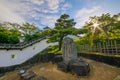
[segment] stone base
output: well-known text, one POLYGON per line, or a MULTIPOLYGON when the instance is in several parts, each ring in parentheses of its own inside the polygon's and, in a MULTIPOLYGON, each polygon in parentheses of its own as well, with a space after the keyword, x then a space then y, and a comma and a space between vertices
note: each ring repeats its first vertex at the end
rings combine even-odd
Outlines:
POLYGON ((68 62, 62 62, 58 63, 58 66, 57 64, 58 69, 65 71, 69 72, 67 71, 69 71, 78 75, 79 76, 86 76, 89 72, 90 71, 89 64, 86 62, 82 60, 78 59, 74 60, 72 60, 68 62))
POLYGON ((63 71, 68 72, 69 70, 69 66, 67 62, 61 62, 57 63, 57 68, 63 71))
POLYGON ((90 71, 89 64, 86 62, 82 60, 83 61, 79 60, 72 60, 74 61, 70 61, 69 66, 69 70, 70 68, 71 72, 75 73, 79 76, 86 76, 89 72, 90 71))

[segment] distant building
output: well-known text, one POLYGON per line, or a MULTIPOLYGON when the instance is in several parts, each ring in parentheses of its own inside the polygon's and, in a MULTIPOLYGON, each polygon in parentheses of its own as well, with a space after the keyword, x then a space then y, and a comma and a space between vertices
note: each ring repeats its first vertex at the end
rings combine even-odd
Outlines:
POLYGON ((46 30, 51 28, 47 26, 42 29, 46 30))

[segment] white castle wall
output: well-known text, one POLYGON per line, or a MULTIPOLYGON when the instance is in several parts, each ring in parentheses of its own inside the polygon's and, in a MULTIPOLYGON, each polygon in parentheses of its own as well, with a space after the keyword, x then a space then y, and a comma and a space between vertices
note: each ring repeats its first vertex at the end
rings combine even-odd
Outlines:
POLYGON ((14 65, 17 65, 23 63, 27 60, 31 58, 35 55, 43 50, 49 46, 52 45, 57 44, 55 43, 49 43, 49 44, 45 41, 47 40, 43 40, 39 42, 25 48, 21 50, 7 50, 3 49, 5 50, 0 50, 0 67, 6 67, 14 65), (14 59, 13 57, 14 55, 14 59))

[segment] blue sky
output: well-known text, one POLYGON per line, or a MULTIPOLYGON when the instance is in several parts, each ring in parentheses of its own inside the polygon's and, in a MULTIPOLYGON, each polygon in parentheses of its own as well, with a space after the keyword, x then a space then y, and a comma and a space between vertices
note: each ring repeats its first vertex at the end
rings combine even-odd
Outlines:
POLYGON ((61 15, 65 13, 70 15, 70 18, 72 18, 78 23, 74 26, 77 28, 81 28, 84 24, 85 20, 86 22, 90 16, 100 15, 104 13, 109 13, 113 15, 114 14, 120 13, 120 0, 0 0, 0 22, 7 21, 11 22, 20 23, 29 22, 34 23, 41 29, 47 26, 54 28, 54 24, 59 17, 61 15))

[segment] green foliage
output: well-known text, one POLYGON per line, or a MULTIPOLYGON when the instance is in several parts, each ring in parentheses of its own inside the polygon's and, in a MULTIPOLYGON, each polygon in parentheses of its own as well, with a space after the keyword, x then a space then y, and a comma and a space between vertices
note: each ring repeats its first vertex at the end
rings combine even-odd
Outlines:
POLYGON ((0 23, 1 24, 0 31, 0 39, 1 37, 0 43, 5 43, 16 44, 17 43, 21 40, 26 41, 30 41, 31 40, 42 36, 42 33, 41 35, 39 28, 38 30, 38 26, 37 28, 35 24, 32 24, 27 22, 21 25, 16 23, 4 22, 2 23, 0 23))
POLYGON ((98 41, 102 42, 106 41, 108 39, 119 39, 118 35, 119 36, 120 23, 119 18, 120 18, 120 14, 117 14, 112 16, 108 13, 106 14, 102 14, 101 16, 97 16, 91 17, 90 16, 89 21, 87 21, 84 27, 84 28, 88 30, 89 31, 85 34, 88 35, 86 39, 89 39, 91 45, 93 45, 93 42, 100 42, 98 41))
POLYGON ((35 33, 35 32, 39 30, 35 25, 36 24, 31 24, 27 22, 23 24, 21 28, 25 36, 26 35, 31 35, 35 33))
POLYGON ((17 35, 10 35, 8 38, 8 43, 12 44, 16 44, 19 43, 19 39, 17 35))
POLYGON ((74 40, 74 41, 77 47, 77 50, 79 50, 81 41, 78 39, 74 40))
POLYGON ((58 49, 59 46, 57 45, 53 45, 55 46, 49 46, 47 49, 48 53, 61 54, 61 50, 58 51, 59 47, 58 49))
POLYGON ((59 19, 58 18, 55 24, 55 26, 53 30, 51 30, 51 34, 48 38, 48 42, 59 42, 59 50, 61 50, 61 48, 62 42, 64 37, 68 35, 74 33, 72 31, 76 30, 75 29, 74 27, 76 23, 75 24, 74 19, 70 19, 69 16, 70 15, 64 14, 62 15, 61 15, 59 19))
POLYGON ((14 44, 19 43, 19 40, 18 35, 20 35, 20 32, 19 31, 9 30, 6 29, 2 27, 0 27, 0 43, 5 43, 14 44))
POLYGON ((42 34, 39 32, 37 32, 33 34, 34 38, 42 37, 42 34))
POLYGON ((31 35, 27 34, 23 36, 25 37, 24 41, 30 41, 37 38, 43 37, 46 36, 41 33, 41 32, 37 32, 31 35))
POLYGON ((12 54, 11 57, 13 60, 15 58, 15 54, 12 54))
POLYGON ((23 41, 30 41, 34 39, 34 36, 32 35, 25 35, 25 40, 23 41))
POLYGON ((76 28, 72 29, 72 33, 73 35, 84 34, 88 32, 88 30, 84 28, 80 29, 74 29, 76 28))
POLYGON ((41 37, 43 35, 39 32, 41 32, 35 24, 32 24, 27 22, 21 25, 23 26, 20 28, 24 37, 24 41, 29 41, 36 38, 41 37))
POLYGON ((42 35, 45 36, 51 34, 51 31, 52 29, 48 27, 47 29, 42 30, 42 35))
POLYGON ((120 29, 115 29, 116 30, 113 30, 109 33, 111 33, 110 37, 111 35, 111 39, 120 39, 120 29))
POLYGON ((77 47, 78 53, 79 51, 81 46, 86 45, 84 44, 89 44, 90 42, 89 38, 88 40, 88 35, 84 35, 84 36, 79 38, 79 39, 74 40, 75 43, 77 47))
POLYGON ((0 43, 8 43, 8 36, 2 32, 0 32, 0 43))
POLYGON ((61 49, 59 52, 58 49, 58 45, 52 45, 54 46, 50 46, 46 48, 46 49, 39 53, 41 54, 38 55, 50 54, 48 53, 53 54, 61 54, 61 49))

